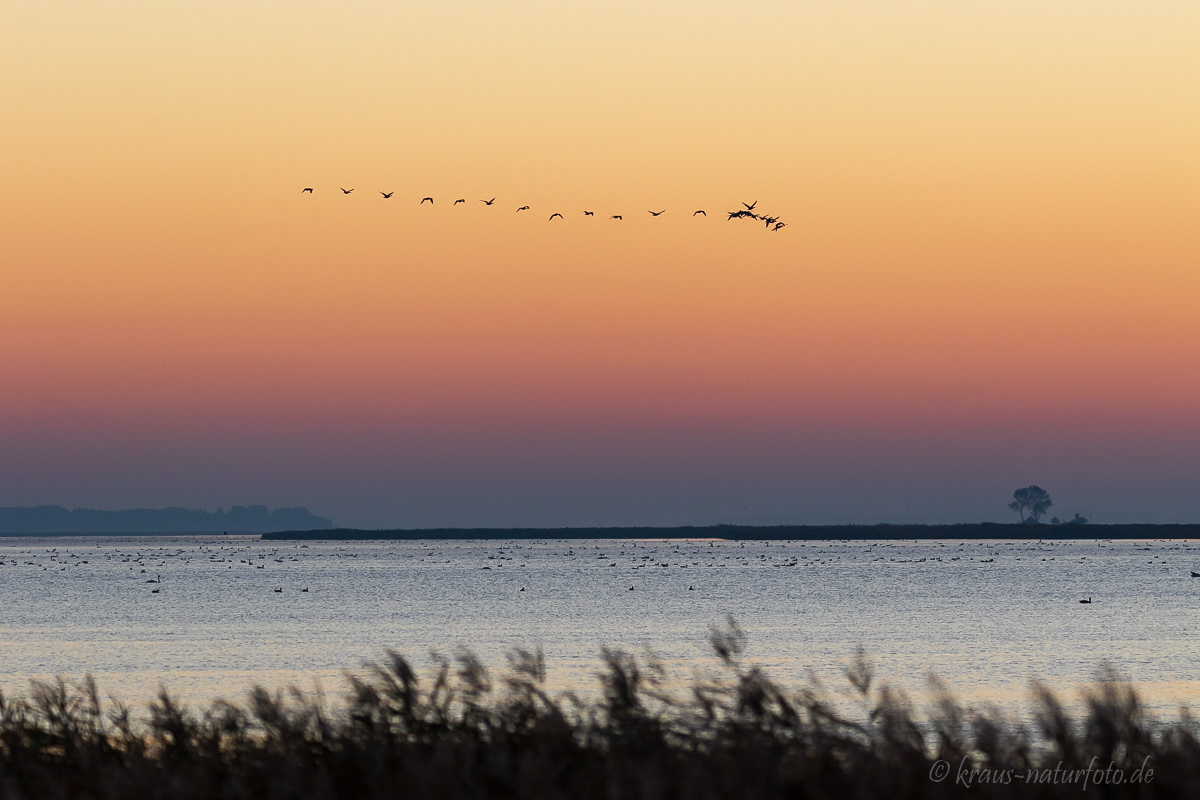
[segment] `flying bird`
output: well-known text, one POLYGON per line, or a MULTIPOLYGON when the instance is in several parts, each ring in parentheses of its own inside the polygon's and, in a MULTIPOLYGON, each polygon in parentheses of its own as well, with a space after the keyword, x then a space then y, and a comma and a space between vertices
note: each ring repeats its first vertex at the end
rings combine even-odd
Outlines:
POLYGON ((424 197, 420 202, 419 204, 422 204, 427 201, 433 204, 435 200, 431 197, 424 197))
POLYGON ((384 199, 389 199, 393 196, 394 192, 395 191, 391 192, 380 192, 380 193, 384 199))
POLYGON ((754 211, 757 204, 757 200, 752 204, 745 204, 743 201, 742 205, 745 206, 747 211, 754 211))
POLYGON ((496 198, 492 198, 491 200, 480 200, 481 203, 482 201, 485 205, 490 206, 494 204, 496 198))
POLYGON ((610 216, 610 219, 621 220, 624 218, 620 215, 614 215, 610 216))
POLYGON ((587 216, 594 216, 594 212, 590 211, 583 211, 582 213, 587 216))
POLYGON ((693 212, 692 216, 701 215, 707 216, 705 211, 703 210, 698 210, 694 212, 693 212))
POLYGON ((556 212, 550 216, 549 221, 551 221, 556 217, 560 218, 560 219, 564 218, 562 214, 556 212))
POLYGON ((655 217, 656 217, 666 212, 663 210, 658 212, 648 211, 648 213, 655 217))
POLYGON ((302 193, 307 193, 312 194, 314 190, 310 187, 305 187, 307 188, 302 189, 302 193))
POLYGON ((344 188, 340 187, 339 187, 343 193, 347 195, 353 192, 354 190, 353 188, 348 190, 344 188))
POLYGON ((455 201, 454 201, 453 205, 457 205, 461 203, 465 203, 465 199, 459 199, 455 201))
POLYGON ((780 222, 775 224, 775 225, 772 229, 772 231, 777 231, 783 228, 784 227, 786 227, 786 223, 780 222))
POLYGON ((517 209, 518 214, 520 211, 529 210, 530 207, 526 205, 521 207, 517 209))

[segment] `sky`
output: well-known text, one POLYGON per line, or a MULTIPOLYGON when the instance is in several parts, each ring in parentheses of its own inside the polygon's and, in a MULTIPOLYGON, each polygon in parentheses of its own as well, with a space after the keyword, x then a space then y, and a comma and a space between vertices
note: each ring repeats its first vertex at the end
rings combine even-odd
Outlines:
POLYGON ((0 504, 84 507, 303 505, 346 526, 567 525, 1008 520, 1012 490, 1036 482, 1053 495, 1056 513, 1109 521, 1200 521, 1200 47, 1200 6, 1191 2, 755 2, 483 2, 9 2, 0 18, 0 504), (789 225, 777 232, 723 213, 753 202, 789 225))

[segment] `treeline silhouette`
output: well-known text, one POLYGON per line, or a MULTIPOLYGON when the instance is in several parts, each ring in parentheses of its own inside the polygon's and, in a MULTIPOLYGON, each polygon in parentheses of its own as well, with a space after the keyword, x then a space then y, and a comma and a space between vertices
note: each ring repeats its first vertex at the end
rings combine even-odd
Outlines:
POLYGON ((1034 686, 1029 721, 1018 722, 993 708, 967 708, 934 681, 932 711, 922 716, 904 695, 876 681, 870 662, 860 653, 846 672, 848 686, 833 693, 817 685, 788 690, 743 657, 745 636, 732 621, 710 635, 722 671, 680 690, 667 687, 662 666, 617 650, 603 650, 598 692, 588 698, 548 691, 542 653, 514 650, 504 673, 496 677, 469 652, 437 659, 431 674, 422 675, 398 652, 350 681, 348 700, 335 708, 319 697, 254 688, 244 704, 217 702, 202 710, 189 709, 162 690, 142 723, 128 706, 104 699, 91 677, 76 687, 63 681, 35 683, 29 698, 0 698, 0 798, 294 798, 370 800, 374 798, 538 798, 543 800, 825 798, 1071 797, 1138 798, 1199 796, 1200 741, 1195 720, 1186 714, 1164 723, 1150 717, 1133 687, 1108 670, 1074 713, 1049 688, 1034 686), (979 777, 1003 772, 1023 776, 999 783, 979 777), (963 786, 963 770, 989 770, 963 786))
POLYGON ((0 534, 70 534, 217 533, 227 532, 262 533, 301 528, 305 530, 334 528, 331 520, 313 514, 303 507, 269 509, 264 505, 249 505, 211 511, 181 508, 116 510, 68 509, 58 506, 0 507, 0 534))
POLYGON ((607 540, 652 539, 721 539, 737 541, 816 541, 835 540, 858 541, 1038 539, 1200 539, 1200 524, 1135 524, 1031 525, 1012 523, 963 523, 940 525, 891 524, 857 525, 744 525, 583 527, 367 529, 332 528, 321 530, 291 530, 263 534, 266 540, 354 540, 587 539, 607 540))

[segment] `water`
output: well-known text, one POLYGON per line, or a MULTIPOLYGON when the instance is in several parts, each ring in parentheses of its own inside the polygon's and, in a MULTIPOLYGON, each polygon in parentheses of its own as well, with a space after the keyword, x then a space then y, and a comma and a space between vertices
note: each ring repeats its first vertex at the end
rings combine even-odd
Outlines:
POLYGON ((104 692, 133 703, 150 699, 160 683, 190 702, 241 698, 250 686, 321 688, 331 696, 345 689, 344 670, 358 671, 393 647, 427 667, 431 649, 448 654, 465 645, 496 669, 512 647, 544 647, 553 687, 592 690, 602 644, 656 654, 676 681, 717 668, 707 643, 708 629, 732 613, 750 636, 747 655, 785 683, 804 685, 813 674, 834 692, 846 692, 843 670, 861 643, 884 680, 926 699, 926 675, 936 673, 961 699, 1019 707, 1028 696, 1030 678, 1070 692, 1094 678, 1101 662, 1109 662, 1138 684, 1154 710, 1169 712, 1198 697, 1200 580, 1188 577, 1200 564, 1200 543, 1179 541, 813 543, 613 541, 270 542, 226 537, 104 537, 0 539, 0 690, 27 692, 29 679, 94 674, 104 692))

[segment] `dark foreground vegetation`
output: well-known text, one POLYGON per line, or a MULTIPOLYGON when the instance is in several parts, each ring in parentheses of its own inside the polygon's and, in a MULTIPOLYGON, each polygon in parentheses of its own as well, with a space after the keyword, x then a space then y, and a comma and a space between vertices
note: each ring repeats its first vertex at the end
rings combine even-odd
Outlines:
POLYGON ((256 688, 243 706, 219 702, 202 711, 188 710, 162 691, 143 720, 120 704, 102 700, 94 682, 34 684, 30 697, 0 701, 0 798, 431 798, 697 798, 879 798, 1006 797, 1135 798, 1200 796, 1200 743, 1195 722, 1187 715, 1163 724, 1149 718, 1132 687, 1109 674, 1087 691, 1076 717, 1046 688, 1034 687, 1031 722, 1017 723, 994 710, 966 709, 935 683, 932 708, 919 714, 904 697, 874 681, 869 663, 861 657, 846 671, 853 699, 834 701, 819 685, 792 691, 775 684, 760 668, 742 661, 743 634, 732 623, 711 636, 724 670, 719 677, 698 679, 685 691, 666 691, 659 666, 616 651, 604 651, 599 690, 590 700, 547 692, 541 654, 516 650, 503 674, 495 678, 467 652, 420 677, 399 653, 350 681, 349 699, 335 708, 295 691, 275 694, 256 688))
POLYGON ((295 530, 262 534, 264 540, 391 540, 468 539, 704 539, 789 541, 840 540, 852 541, 1042 539, 1066 540, 1085 539, 1200 539, 1200 524, 1068 524, 972 523, 937 525, 895 524, 859 525, 789 525, 767 526, 733 525, 661 527, 476 528, 445 528, 374 530, 335 528, 323 530, 295 530))

